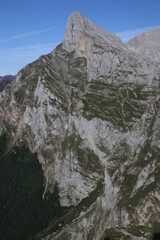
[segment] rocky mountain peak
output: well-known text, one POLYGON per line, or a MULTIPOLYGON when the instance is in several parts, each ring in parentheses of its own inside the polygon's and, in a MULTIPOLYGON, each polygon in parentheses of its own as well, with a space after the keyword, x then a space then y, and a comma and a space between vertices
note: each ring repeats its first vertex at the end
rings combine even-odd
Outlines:
POLYGON ((122 42, 117 36, 112 33, 105 32, 104 30, 94 24, 89 20, 78 12, 74 12, 69 16, 66 28, 65 41, 64 39, 63 45, 66 50, 71 51, 76 50, 79 56, 86 56, 86 55, 89 50, 91 43, 91 42, 104 43, 104 42, 110 44, 117 46, 122 47, 122 42))
POLYGON ((118 52, 122 51, 126 51, 125 47, 121 40, 117 36, 112 33, 106 32, 101 28, 97 26, 85 17, 78 12, 74 12, 69 16, 66 28, 65 38, 62 44, 62 48, 69 52, 74 52, 76 58, 78 57, 86 59, 87 67, 87 72, 89 80, 95 79, 99 76, 105 76, 107 75, 111 65, 117 64, 118 61, 117 56, 118 52), (116 52, 116 54, 112 54, 116 52))

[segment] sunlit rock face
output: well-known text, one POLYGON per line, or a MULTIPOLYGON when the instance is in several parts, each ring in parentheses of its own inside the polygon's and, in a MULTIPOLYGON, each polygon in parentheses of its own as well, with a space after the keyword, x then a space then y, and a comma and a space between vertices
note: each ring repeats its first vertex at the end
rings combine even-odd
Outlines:
POLYGON ((152 234, 160 223, 160 164, 159 160, 160 146, 160 71, 159 64, 131 51, 113 33, 107 33, 92 23, 79 13, 73 13, 68 20, 64 41, 51 53, 40 58, 20 71, 12 84, 6 87, 0 96, 0 132, 9 134, 14 145, 26 144, 32 153, 36 153, 43 170, 45 188, 42 197, 46 199, 48 192, 54 193, 55 185, 58 189, 61 207, 66 207, 63 215, 50 223, 47 228, 37 235, 37 239, 87 239, 150 239, 152 234))

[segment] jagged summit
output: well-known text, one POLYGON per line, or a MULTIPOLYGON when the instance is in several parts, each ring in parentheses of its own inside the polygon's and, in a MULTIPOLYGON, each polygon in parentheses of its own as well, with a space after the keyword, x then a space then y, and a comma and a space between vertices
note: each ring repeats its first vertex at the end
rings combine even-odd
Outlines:
POLYGON ((117 56, 112 52, 117 52, 122 51, 126 51, 125 45, 122 42, 117 36, 112 33, 105 32, 102 28, 98 27, 85 17, 78 12, 74 12, 69 16, 66 28, 65 38, 61 47, 69 52, 75 51, 76 57, 82 57, 86 58, 87 62, 87 71, 89 80, 94 79, 101 75, 101 76, 105 76, 108 72, 111 65, 113 65, 119 60, 116 60, 117 56))
POLYGON ((129 49, 135 52, 151 59, 155 61, 160 61, 160 28, 154 28, 149 31, 142 33, 136 36, 127 42, 126 45, 129 49))
POLYGON ((114 46, 122 47, 123 46, 122 42, 117 36, 112 33, 105 32, 102 28, 99 27, 94 24, 88 19, 86 17, 82 16, 80 12, 73 12, 69 17, 67 22, 65 38, 63 44, 66 49, 70 51, 72 51, 76 49, 79 54, 85 53, 89 47, 90 43, 94 37, 94 41, 96 41, 100 43, 105 43, 111 44, 114 46))

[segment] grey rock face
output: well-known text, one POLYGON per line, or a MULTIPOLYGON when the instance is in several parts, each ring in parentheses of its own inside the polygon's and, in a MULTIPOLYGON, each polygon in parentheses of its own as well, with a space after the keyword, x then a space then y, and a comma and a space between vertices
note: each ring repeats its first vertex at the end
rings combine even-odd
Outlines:
POLYGON ((9 131, 15 145, 25 141, 32 152, 37 152, 39 161, 42 166, 46 185, 43 197, 44 199, 47 191, 54 192, 54 187, 56 183, 59 191, 61 205, 68 207, 68 211, 64 217, 58 220, 59 226, 57 231, 51 232, 57 223, 51 223, 50 227, 43 231, 43 239, 91 239, 98 240, 107 237, 122 239, 149 239, 151 229, 154 223, 160 224, 160 200, 159 183, 160 169, 159 160, 160 138, 159 130, 160 112, 160 69, 157 63, 130 51, 126 47, 117 37, 110 33, 106 33, 78 13, 73 13, 69 18, 67 25, 65 39, 53 52, 40 58, 20 71, 15 81, 0 94, 0 132, 9 131))
POLYGON ((136 36, 132 39, 127 42, 126 45, 129 49, 143 56, 151 59, 154 61, 160 61, 160 28, 156 28, 146 32, 145 32, 136 36))

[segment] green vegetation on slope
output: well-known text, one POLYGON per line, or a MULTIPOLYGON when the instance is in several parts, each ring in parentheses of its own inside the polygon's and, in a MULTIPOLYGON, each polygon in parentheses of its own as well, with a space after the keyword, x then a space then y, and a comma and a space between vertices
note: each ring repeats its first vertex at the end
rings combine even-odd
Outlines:
POLYGON ((125 240, 132 240, 134 236, 134 238, 143 237, 147 240, 147 239, 149 240, 154 239, 158 240, 160 238, 155 238, 156 235, 160 236, 160 224, 155 222, 149 229, 149 227, 138 225, 140 226, 131 226, 125 229, 121 232, 119 228, 110 228, 106 229, 104 235, 102 239, 105 240, 120 240, 118 239, 125 240))
POLYGON ((89 88, 89 92, 85 95, 83 100, 84 106, 84 111, 83 115, 89 120, 96 117, 110 122, 117 127, 127 131, 132 125, 135 121, 135 119, 140 118, 145 111, 147 107, 147 101, 146 103, 147 98, 152 93, 148 90, 147 92, 144 90, 145 86, 137 86, 133 84, 122 84, 118 86, 113 83, 109 84, 110 83, 105 83, 98 81, 91 81, 89 88))
POLYGON ((0 137, 0 190, 0 240, 17 240, 34 239, 33 236, 44 228, 46 228, 51 219, 56 219, 60 217, 64 214, 65 208, 60 207, 58 191, 56 187, 53 194, 47 194, 46 198, 42 201, 43 190, 44 192, 43 181, 43 175, 41 167, 37 159, 37 155, 30 152, 28 148, 24 146, 20 147, 14 147, 8 151, 7 147, 9 142, 7 137, 8 136, 4 135, 0 137))

